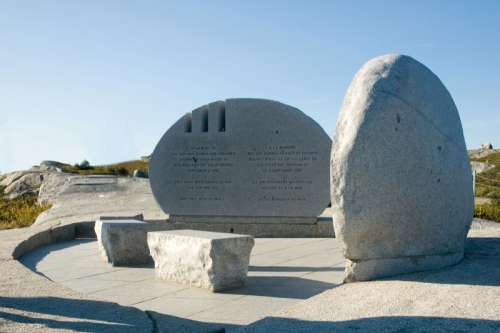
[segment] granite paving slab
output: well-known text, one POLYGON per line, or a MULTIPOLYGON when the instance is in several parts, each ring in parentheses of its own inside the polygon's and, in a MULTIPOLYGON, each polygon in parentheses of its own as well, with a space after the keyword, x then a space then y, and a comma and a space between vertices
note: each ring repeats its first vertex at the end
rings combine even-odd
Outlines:
MULTIPOLYGON (((495 225, 489 223, 489 228, 473 228, 470 232, 467 240, 464 260, 453 267, 431 271, 402 275, 377 281, 353 283, 347 284, 331 289, 237 330, 238 333, 249 332, 277 332, 406 332, 500 332, 500 223, 495 225)), ((323 272, 316 272, 309 275, 319 281, 323 272)))
POLYGON ((97 241, 78 239, 46 246, 25 255, 20 259, 26 266, 56 282, 62 286, 104 301, 115 302, 124 306, 132 306, 141 310, 154 312, 165 326, 168 322, 165 318, 183 318, 196 322, 209 322, 236 326, 247 324, 263 318, 267 315, 318 294, 341 283, 343 278, 343 259, 340 250, 324 254, 331 249, 337 249, 336 239, 297 239, 255 239, 255 248, 257 255, 251 255, 247 283, 245 287, 222 293, 212 293, 202 289, 190 288, 182 284, 154 279, 154 269, 151 265, 142 267, 115 267, 100 260, 97 241), (274 263, 261 264, 263 257, 275 257, 274 263), (323 273, 318 280, 314 280, 314 273, 323 273))

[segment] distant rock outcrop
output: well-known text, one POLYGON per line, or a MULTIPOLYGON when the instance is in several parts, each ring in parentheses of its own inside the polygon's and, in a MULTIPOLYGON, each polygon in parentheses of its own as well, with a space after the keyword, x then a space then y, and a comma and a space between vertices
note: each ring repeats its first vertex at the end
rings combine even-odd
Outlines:
POLYGON ((480 148, 482 149, 476 149, 468 150, 469 157, 472 159, 481 159, 486 157, 492 154, 496 153, 500 153, 500 149, 484 149, 480 148))
POLYGON ((7 187, 12 183, 21 177, 29 171, 13 171, 15 172, 8 173, 3 175, 1 180, 0 183, 0 187, 7 187))
POLYGON ((40 167, 38 167, 42 170, 61 171, 67 164, 61 162, 48 160, 47 160, 40 162, 40 167))
POLYGON ((3 193, 7 198, 12 199, 28 194, 37 195, 44 178, 50 171, 28 170, 24 171, 17 171, 13 172, 3 175, 3 176, 0 182, 0 187, 4 188, 3 193))
POLYGON ((477 174, 491 169, 495 167, 495 165, 489 163, 476 161, 472 161, 470 162, 473 173, 477 174))
POLYGON ((9 199, 13 199, 19 197, 23 195, 30 194, 37 195, 44 178, 44 174, 40 172, 31 172, 25 174, 21 177, 14 181, 10 184, 4 189, 4 193, 9 199))
POLYGON ((44 179, 39 191, 38 201, 41 205, 49 203, 54 205, 38 217, 35 224, 39 224, 54 220, 62 219, 80 221, 90 221, 95 220, 102 216, 130 216, 142 214, 149 219, 162 219, 167 218, 156 202, 152 194, 148 179, 133 177, 120 177, 104 175, 91 175, 85 176, 63 173, 51 172, 44 179))
POLYGON ((491 150, 493 149, 493 145, 490 143, 484 143, 486 144, 481 144, 480 148, 483 150, 491 150))
POLYGON ((151 159, 151 155, 144 155, 146 156, 141 156, 141 160, 145 162, 149 162, 151 159))

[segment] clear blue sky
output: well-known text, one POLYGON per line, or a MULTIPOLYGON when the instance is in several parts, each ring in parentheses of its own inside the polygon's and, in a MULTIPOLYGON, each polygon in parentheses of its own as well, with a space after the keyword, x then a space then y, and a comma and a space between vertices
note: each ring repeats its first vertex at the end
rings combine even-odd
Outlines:
POLYGON ((485 141, 500 146, 500 1, 187 1, 37 1, 1 0, 0 5, 0 171, 28 168, 44 159, 53 159, 75 163, 85 158, 95 165, 131 159, 150 153, 161 136, 177 118, 194 108, 212 101, 233 97, 252 97, 274 99, 297 107, 315 119, 332 137, 338 112, 348 84, 361 65, 372 57, 391 52, 408 54, 425 64, 438 75, 450 91, 459 109, 468 147, 476 147, 485 141))

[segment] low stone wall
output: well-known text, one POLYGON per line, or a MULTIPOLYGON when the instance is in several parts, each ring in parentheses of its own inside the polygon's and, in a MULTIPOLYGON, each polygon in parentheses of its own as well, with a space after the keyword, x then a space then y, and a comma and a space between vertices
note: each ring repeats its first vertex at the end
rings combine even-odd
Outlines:
MULTIPOLYGON (((326 238, 335 237, 331 218, 323 217, 313 224, 283 224, 277 223, 267 224, 253 223, 255 224, 229 223, 194 223, 180 222, 172 223, 167 220, 157 220, 147 221, 151 226, 151 231, 160 230, 167 230, 190 229, 206 231, 222 232, 244 234, 248 234, 258 238, 326 238)), ((0 248, 1 252, 0 259, 17 259, 26 253, 46 245, 76 238, 95 238, 94 225, 95 221, 82 221, 78 222, 74 216, 70 221, 55 221, 40 225, 35 225, 29 228, 3 231, 13 235, 10 242, 4 242, 0 248)))
POLYGON ((52 226, 45 229, 41 228, 36 228, 41 230, 37 230, 27 235, 26 239, 20 241, 18 245, 14 247, 11 256, 14 259, 18 259, 23 255, 40 247, 59 242, 71 240, 75 238, 95 238, 95 232, 93 232, 93 226, 95 222, 91 221, 85 221, 81 222, 52 226))
POLYGON ((219 223, 177 222, 168 222, 164 220, 150 221, 153 229, 162 230, 168 230, 189 229, 205 231, 232 233, 252 235, 257 238, 330 238, 335 237, 332 218, 322 217, 315 223, 307 223, 303 224, 297 223, 241 223, 237 222, 233 223, 219 223))

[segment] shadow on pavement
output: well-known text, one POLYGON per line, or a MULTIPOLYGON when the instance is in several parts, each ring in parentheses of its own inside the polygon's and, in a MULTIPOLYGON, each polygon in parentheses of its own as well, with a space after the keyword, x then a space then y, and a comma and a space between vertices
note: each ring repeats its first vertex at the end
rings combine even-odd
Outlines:
POLYGON ((376 317, 334 322, 328 321, 311 321, 274 317, 267 317, 241 329, 241 332, 249 332, 258 333, 271 332, 275 333, 296 332, 304 333, 323 332, 333 333, 354 332, 360 333, 371 332, 398 333, 428 333, 426 332, 440 333, 457 332, 455 333, 492 332, 500 332, 500 321, 458 318, 434 317, 406 316, 395 316, 393 317, 376 317))
POLYGON ((0 297, 0 332, 8 331, 39 332, 66 330, 81 332, 141 333, 146 332, 224 332, 224 328, 236 328, 236 325, 200 322, 150 311, 144 312, 136 308, 122 306, 115 303, 90 300, 69 299, 54 297, 0 297), (30 328, 18 326, 15 324, 28 324, 30 328), (10 322, 6 325, 5 321, 10 322))
POLYGON ((341 267, 312 267, 290 266, 254 266, 250 265, 248 269, 249 271, 258 272, 332 272, 339 271, 343 272, 345 268, 341 267))
MULTIPOLYGON (((151 322, 143 312, 134 308, 121 306, 115 303, 90 300, 70 299, 55 297, 0 297, 0 318, 15 323, 34 324, 28 329, 21 329, 21 331, 38 331, 42 332, 46 329, 61 330, 70 330, 78 332, 147 332, 151 330, 152 326, 151 322)), ((2 324, 0 320, 0 331, 3 331, 2 324)))
POLYGON ((490 237, 472 237, 466 239, 464 259, 456 265, 438 270, 415 273, 388 278, 383 280, 415 281, 425 283, 456 284, 486 286, 500 286, 500 238, 490 237))
POLYGON ((300 277, 280 276, 248 276, 245 287, 225 292, 229 294, 262 296, 281 298, 307 299, 329 289, 339 285, 300 277))
POLYGON ((187 332, 199 333, 246 332, 271 332, 275 333, 296 332, 392 332, 397 333, 422 332, 500 332, 500 321, 459 318, 406 316, 377 317, 335 322, 329 321, 312 321, 275 317, 267 317, 248 326, 243 326, 220 323, 201 322, 158 313, 153 311, 143 312, 134 308, 121 306, 114 303, 88 300, 68 299, 49 297, 31 297, 27 298, 7 297, 0 297, 0 330, 14 330, 34 332, 45 332, 49 330, 69 330, 77 332, 155 332, 159 333, 168 332, 182 333, 187 332), (21 328, 15 324, 32 324, 21 328))

